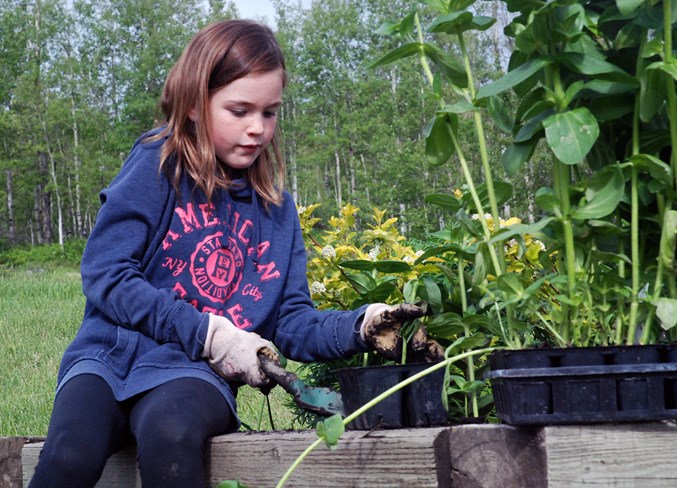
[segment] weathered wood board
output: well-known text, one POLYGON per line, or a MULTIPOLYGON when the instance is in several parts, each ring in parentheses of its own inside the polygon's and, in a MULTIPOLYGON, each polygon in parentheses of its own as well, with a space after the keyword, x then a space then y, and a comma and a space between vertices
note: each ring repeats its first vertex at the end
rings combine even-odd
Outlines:
MULTIPOLYGON (((449 427, 346 432, 333 452, 323 445, 315 449, 291 476, 285 487, 342 487, 564 488, 583 487, 648 488, 677 487, 677 465, 674 461, 677 444, 677 424, 670 422, 560 426, 537 428, 518 428, 505 425, 469 425, 449 427)), ((299 454, 316 440, 314 431, 237 433, 212 439, 207 458, 206 471, 208 486, 213 487, 225 479, 237 479, 251 488, 274 487, 299 454)), ((28 442, 21 451, 21 459, 17 460, 18 438, 7 438, 5 461, 10 468, 0 476, 0 488, 21 488, 16 479, 18 461, 23 464, 24 487, 32 475, 42 443, 28 442)), ((97 488, 141 488, 133 449, 129 448, 113 456, 109 461, 97 488)))
POLYGON ((670 422, 653 422, 613 425, 585 425, 546 427, 542 429, 544 449, 547 454, 547 475, 550 488, 566 488, 581 487, 648 488, 677 487, 677 424, 670 422))
MULTIPOLYGON (((316 448, 305 460, 286 483, 286 487, 320 487, 325 486, 348 487, 427 487, 450 486, 445 481, 450 470, 448 447, 449 428, 381 430, 373 432, 349 431, 343 435, 336 450, 329 450, 324 444, 316 448)), ((225 479, 236 479, 252 488, 274 487, 295 459, 318 438, 313 431, 288 432, 239 433, 213 438, 208 454, 207 475, 208 486, 213 487, 225 479)), ((141 488, 133 450, 129 449, 112 456, 96 488, 141 488)), ((25 484, 32 476, 42 443, 24 445, 22 454, 25 484)))

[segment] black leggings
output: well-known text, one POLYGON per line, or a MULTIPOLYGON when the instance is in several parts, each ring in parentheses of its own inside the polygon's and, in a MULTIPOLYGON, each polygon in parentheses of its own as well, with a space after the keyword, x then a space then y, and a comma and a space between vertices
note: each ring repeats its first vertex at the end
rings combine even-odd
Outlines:
POLYGON ((174 380, 126 401, 118 403, 107 383, 97 375, 85 374, 76 376, 65 384, 56 397, 46 441, 29 488, 68 487, 94 487, 101 475, 109 456, 130 440, 130 432, 136 442, 137 459, 143 488, 205 487, 203 459, 207 438, 233 430, 234 418, 226 401, 217 389, 203 380, 189 378, 174 380))

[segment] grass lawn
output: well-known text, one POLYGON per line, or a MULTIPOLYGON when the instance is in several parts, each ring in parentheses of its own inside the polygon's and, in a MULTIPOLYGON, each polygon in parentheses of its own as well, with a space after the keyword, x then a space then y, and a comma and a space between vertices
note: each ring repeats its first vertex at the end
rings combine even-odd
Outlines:
MULTIPOLYGON (((0 436, 46 436, 54 395, 57 371, 63 352, 75 335, 80 325, 85 301, 81 289, 81 282, 78 269, 36 270, 0 270, 0 399, 0 436)), ((244 423, 257 430, 267 430, 271 428, 263 394, 251 388, 241 388, 238 398, 239 414, 244 423)), ((270 393, 271 408, 275 429, 291 429, 294 415, 286 405, 290 398, 279 386, 270 393)))

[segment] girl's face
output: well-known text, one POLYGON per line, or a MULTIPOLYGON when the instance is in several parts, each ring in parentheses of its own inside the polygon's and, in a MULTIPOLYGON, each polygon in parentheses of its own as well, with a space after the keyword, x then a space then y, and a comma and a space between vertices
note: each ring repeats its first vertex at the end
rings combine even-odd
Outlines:
POLYGON ((283 81, 283 71, 279 70, 252 74, 238 79, 214 92, 209 101, 210 122, 209 131, 214 143, 216 156, 228 166, 234 169, 245 169, 252 165, 261 152, 272 140, 277 122, 277 112, 282 101, 283 81))

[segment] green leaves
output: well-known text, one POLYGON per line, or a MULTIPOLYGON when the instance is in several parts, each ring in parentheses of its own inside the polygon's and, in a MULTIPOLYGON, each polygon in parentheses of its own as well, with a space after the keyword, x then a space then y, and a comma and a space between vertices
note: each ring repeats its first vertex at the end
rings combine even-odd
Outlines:
POLYGON ((600 172, 596 173, 591 179, 585 193, 586 202, 572 212, 572 217, 581 220, 602 218, 610 214, 614 211, 624 195, 625 179, 623 173, 618 165, 604 167, 600 172))
POLYGON ((666 298, 662 297, 656 301, 656 315, 661 323, 661 327, 666 331, 671 329, 677 325, 677 299, 666 298))
POLYGON ((451 134, 455 134, 458 129, 458 119, 454 114, 446 113, 438 113, 430 122, 425 131, 426 140, 425 149, 426 158, 431 164, 436 165, 445 164, 450 158, 454 150, 454 146, 451 134))
POLYGON ((224 480, 218 484, 216 488, 249 488, 244 484, 237 480, 224 480))
POLYGON ((599 127, 596 119, 587 108, 584 107, 553 115, 543 120, 543 124, 548 144, 557 158, 564 163, 571 165, 580 163, 590 150, 599 136, 599 127))
POLYGON ((387 65, 414 55, 417 54, 423 50, 423 45, 416 42, 411 42, 398 47, 388 53, 382 57, 373 62, 368 64, 366 68, 374 68, 387 65))
POLYGON ((552 62, 552 61, 546 58, 536 58, 521 65, 517 68, 509 72, 505 75, 495 82, 491 83, 480 88, 477 94, 477 98, 480 99, 496 95, 508 90, 525 81, 552 62))
POLYGON ((325 441, 326 445, 332 450, 336 449, 340 438, 344 432, 345 428, 342 417, 338 414, 336 414, 322 421, 318 422, 316 429, 317 436, 325 441))
POLYGON ((384 273, 401 273, 411 271, 411 266, 405 262, 401 261, 383 260, 379 261, 359 260, 351 260, 349 261, 344 261, 339 264, 341 267, 351 269, 363 271, 378 271, 384 273))

